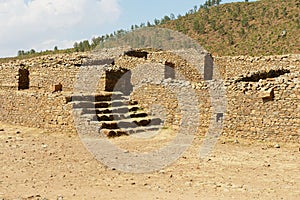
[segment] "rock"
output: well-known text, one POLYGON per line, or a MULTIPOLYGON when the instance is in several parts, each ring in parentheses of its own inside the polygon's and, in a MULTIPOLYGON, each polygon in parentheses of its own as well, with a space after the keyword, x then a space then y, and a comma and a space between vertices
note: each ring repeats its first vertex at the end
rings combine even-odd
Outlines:
POLYGON ((275 144, 274 147, 275 148, 281 148, 279 144, 275 144))
POLYGON ((261 98, 262 98, 264 102, 269 100, 273 100, 275 95, 274 94, 274 88, 270 88, 266 90, 261 90, 260 97, 261 98))
POLYGON ((59 196, 58 195, 57 200, 63 200, 64 199, 63 196, 59 196))
POLYGON ((0 129, 0 132, 4 131, 4 129, 0 129))

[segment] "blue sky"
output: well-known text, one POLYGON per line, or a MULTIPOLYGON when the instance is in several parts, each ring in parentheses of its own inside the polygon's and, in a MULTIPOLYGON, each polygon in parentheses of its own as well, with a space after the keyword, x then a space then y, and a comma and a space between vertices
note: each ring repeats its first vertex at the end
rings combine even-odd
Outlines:
MULTIPOLYGON (((179 14, 183 15, 197 4, 198 8, 206 0, 187 0, 189 1, 176 0, 89 0, 0 0, 0 24, 1 28, 0 35, 0 57, 11 56, 15 56, 18 50, 27 50, 34 49, 38 51, 42 50, 51 49, 57 45, 59 49, 72 47, 74 42, 86 39, 90 39, 94 36, 102 35, 120 29, 130 29, 131 25, 149 21, 152 22, 155 18, 160 19, 164 16, 172 13, 176 16, 179 14)), ((223 0, 222 3, 236 2, 239 0, 223 0)))

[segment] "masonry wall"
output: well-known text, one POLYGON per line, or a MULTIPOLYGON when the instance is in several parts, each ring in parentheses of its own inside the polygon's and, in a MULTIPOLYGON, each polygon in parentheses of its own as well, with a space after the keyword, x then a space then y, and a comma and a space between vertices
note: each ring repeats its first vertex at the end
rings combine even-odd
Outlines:
POLYGON ((141 106, 150 114, 154 113, 158 116, 164 119, 165 126, 174 130, 179 130, 183 122, 183 113, 188 114, 190 119, 194 119, 197 118, 199 127, 194 127, 194 131, 198 129, 198 133, 204 136, 209 126, 210 119, 211 119, 213 110, 212 109, 208 90, 204 83, 196 88, 192 86, 189 82, 178 80, 171 80, 167 79, 160 84, 145 85, 139 88, 132 93, 131 98, 138 101, 141 106), (199 112, 197 116, 190 113, 195 111, 199 112), (191 105, 192 102, 195 105, 191 105), (182 102, 187 102, 186 104, 182 102))
POLYGON ((0 87, 5 88, 18 88, 19 84, 19 69, 27 69, 29 72, 29 89, 36 89, 47 92, 48 91, 52 91, 52 85, 55 85, 61 83, 64 91, 72 91, 74 83, 76 76, 79 71, 79 66, 85 61, 82 59, 88 56, 85 54, 78 54, 76 53, 74 54, 50 55, 27 59, 21 60, 18 59, 7 63, 2 63, 0 66, 1 73, 0 74, 0 87))
MULTIPOLYGON (((156 66, 160 64, 166 66, 166 68, 173 68, 175 73, 175 79, 180 80, 187 80, 191 82, 198 82, 204 80, 204 76, 205 58, 206 54, 198 54, 192 50, 185 52, 178 51, 174 52, 170 51, 165 52, 163 51, 157 51, 149 52, 146 58, 142 58, 129 56, 125 55, 118 58, 115 62, 117 66, 126 68, 132 70, 136 68, 143 69, 148 72, 143 75, 149 75, 148 77, 154 81, 161 81, 162 77, 165 77, 165 70, 158 70, 156 66), (189 62, 186 61, 189 60, 189 62)), ((139 76, 140 74, 135 75, 139 76)), ((133 75, 134 77, 134 71, 133 75)))
POLYGON ((227 112, 224 130, 223 134, 235 137, 242 137, 251 138, 259 140, 267 140, 300 141, 300 63, 300 55, 281 55, 279 56, 268 56, 252 57, 248 56, 226 57, 221 57, 215 58, 215 64, 219 67, 222 77, 226 80, 227 92, 227 112), (240 81, 261 73, 267 73, 273 70, 280 70, 289 72, 278 77, 262 79, 255 81, 240 81))
POLYGON ((2 90, 0 93, 0 97, 1 101, 0 108, 1 115, 0 116, 0 121, 2 121, 10 123, 14 123, 30 127, 42 128, 53 131, 60 131, 72 133, 75 131, 73 123, 72 106, 69 102, 71 97, 62 93, 58 93, 54 94, 50 93, 45 93, 22 91, 13 91, 7 92, 2 90))
POLYGON ((19 67, 13 67, 15 66, 10 67, 5 65, 1 65, 3 66, 0 66, 0 72, 1 70, 0 77, 0 89, 7 90, 16 90, 18 87, 18 75, 19 67))
MULTIPOLYGON (((286 56, 262 57, 232 57, 216 58, 216 65, 220 66, 219 71, 221 76, 226 79, 224 82, 226 86, 226 102, 227 109, 223 126, 223 135, 236 138, 249 138, 257 140, 277 141, 275 140, 300 142, 300 57, 297 55, 288 55, 286 56), (275 78, 263 78, 257 81, 239 81, 243 78, 261 73, 264 74, 271 71, 282 70, 287 72, 275 78)), ((157 85, 156 87, 150 86, 145 86, 141 89, 134 92, 132 98, 137 99, 146 109, 151 110, 151 104, 161 104, 165 108, 167 117, 166 125, 175 128, 180 125, 180 109, 175 94, 171 95, 165 91, 164 86, 161 88, 157 85)), ((197 83, 182 82, 178 81, 176 87, 183 87, 188 86, 192 85, 196 92, 201 112, 201 123, 200 132, 205 133, 209 126, 211 118, 214 118, 213 113, 213 109, 210 100, 209 88, 206 81, 200 81, 197 83)), ((161 85, 166 84, 163 80, 161 85)))
MULTIPOLYGON (((225 80, 226 90, 227 112, 225 113, 223 135, 236 138, 244 137, 259 140, 279 140, 300 142, 300 70, 300 55, 288 55, 286 56, 262 57, 227 57, 215 58, 215 63, 219 68, 220 74, 225 80), (278 77, 256 81, 240 81, 244 77, 251 77, 254 73, 268 71, 282 68, 290 71, 278 77)), ((53 56, 23 60, 19 60, 1 64, 0 83, 0 110, 1 114, 0 120, 32 127, 41 127, 49 130, 75 132, 71 105, 69 102, 75 79, 79 69, 78 65, 83 62, 84 53, 75 55, 53 56), (21 65, 29 68, 30 89, 18 91, 18 71, 21 65), (50 85, 62 83, 63 91, 53 93, 50 85)), ((204 135, 208 129, 213 112, 208 85, 197 73, 189 70, 189 64, 182 60, 177 62, 175 56, 167 59, 159 52, 156 57, 148 54, 148 61, 142 58, 122 57, 116 60, 116 65, 126 68, 136 65, 136 63, 151 64, 151 60, 155 63, 160 63, 163 67, 166 62, 180 63, 184 74, 191 78, 190 83, 177 77, 173 79, 163 79, 164 69, 158 75, 159 82, 150 84, 144 83, 143 87, 135 89, 131 97, 139 102, 150 113, 152 108, 165 116, 166 125, 178 130, 181 123, 181 112, 175 88, 193 88, 198 101, 199 119, 199 134, 204 135), (164 108, 163 113, 160 108, 164 108)), ((105 89, 105 75, 99 80, 98 91, 105 89)), ((155 79, 155 73, 150 77, 155 79)), ((189 94, 185 97, 189 99, 189 94)), ((89 81, 88 76, 85 80, 89 81)))
POLYGON ((267 71, 274 68, 281 68, 290 69, 292 73, 299 72, 300 62, 300 55, 296 54, 289 55, 267 56, 252 57, 250 56, 245 56, 223 57, 214 57, 214 64, 219 70, 222 78, 226 80, 231 79, 235 77, 241 77, 249 75, 253 72, 260 71, 267 71))

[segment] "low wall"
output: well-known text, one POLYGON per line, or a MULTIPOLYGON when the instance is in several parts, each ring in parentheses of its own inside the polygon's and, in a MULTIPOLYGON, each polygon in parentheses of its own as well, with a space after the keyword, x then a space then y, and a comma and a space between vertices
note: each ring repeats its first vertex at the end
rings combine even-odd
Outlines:
POLYGON ((1 115, 0 116, 0 121, 11 123, 15 123, 29 127, 34 127, 41 128, 53 131, 53 132, 58 131, 73 133, 75 132, 74 123, 72 112, 72 105, 69 103, 70 99, 70 94, 60 93, 42 93, 35 91, 11 91, 9 92, 1 90, 0 93, 0 97, 1 101, 0 108, 1 115))

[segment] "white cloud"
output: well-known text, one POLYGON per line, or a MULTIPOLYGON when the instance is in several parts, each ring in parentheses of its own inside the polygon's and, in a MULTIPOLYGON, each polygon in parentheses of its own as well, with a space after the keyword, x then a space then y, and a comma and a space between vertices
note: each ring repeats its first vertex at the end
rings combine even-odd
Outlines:
POLYGON ((38 50, 46 48, 52 49, 56 45, 62 48, 76 40, 83 38, 88 38, 96 32, 100 32, 102 27, 112 24, 118 20, 121 13, 118 0, 33 0, 29 1, 19 0, 0 0, 0 47, 0 56, 15 55, 18 49, 28 49, 33 48, 38 50))

